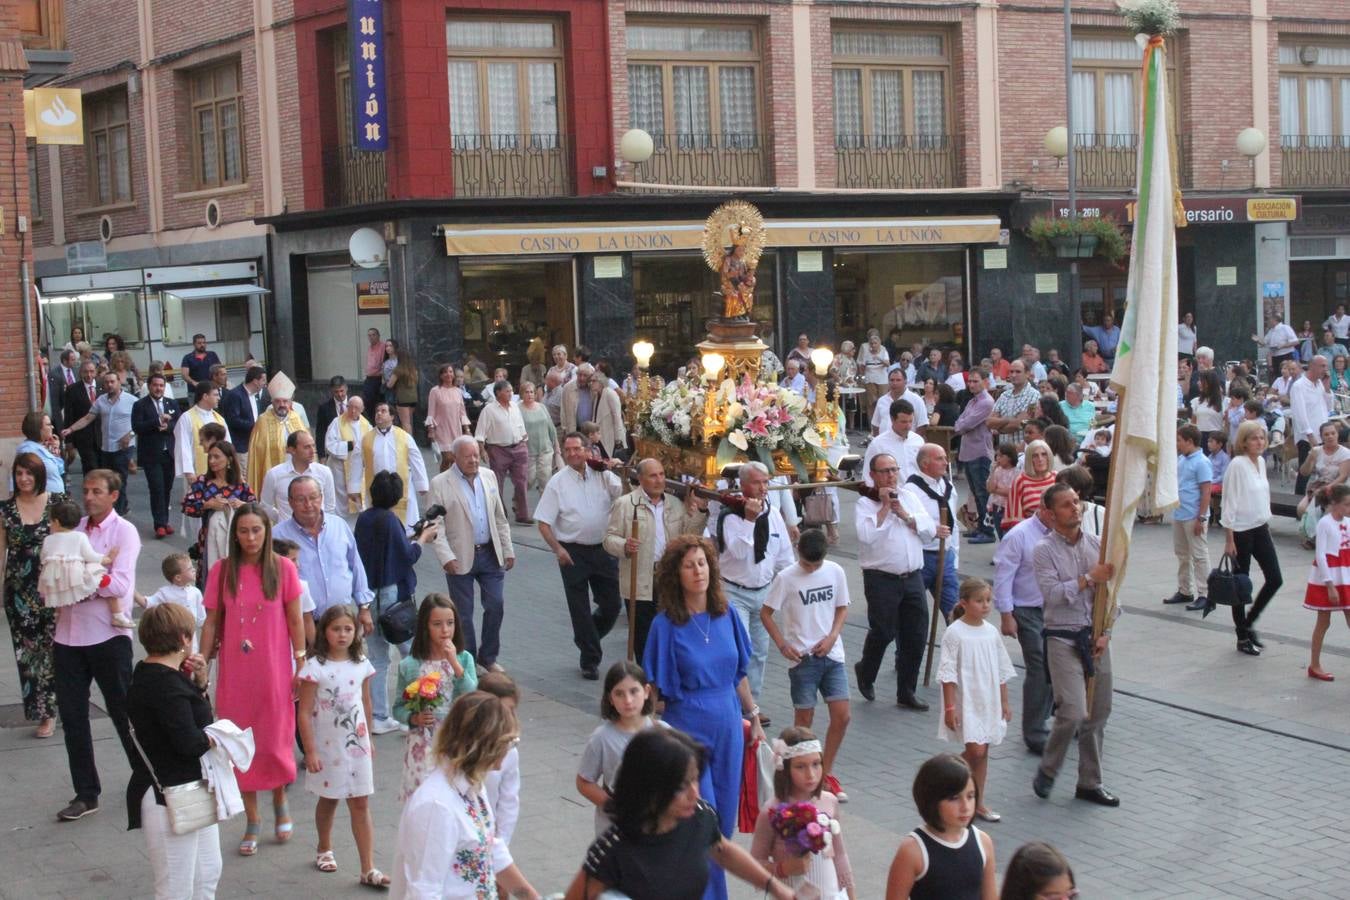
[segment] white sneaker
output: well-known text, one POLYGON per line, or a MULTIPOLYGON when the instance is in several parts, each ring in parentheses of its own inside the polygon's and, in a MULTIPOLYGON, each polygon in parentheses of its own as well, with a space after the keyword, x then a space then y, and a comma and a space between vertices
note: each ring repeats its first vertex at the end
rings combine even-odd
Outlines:
POLYGON ((121 612, 113 614, 110 618, 111 624, 115 627, 125 629, 134 629, 137 627, 135 622, 131 618, 121 612))
POLYGON ((383 718, 376 717, 373 722, 371 729, 373 734, 380 735, 400 731, 401 727, 397 721, 387 717, 383 718))

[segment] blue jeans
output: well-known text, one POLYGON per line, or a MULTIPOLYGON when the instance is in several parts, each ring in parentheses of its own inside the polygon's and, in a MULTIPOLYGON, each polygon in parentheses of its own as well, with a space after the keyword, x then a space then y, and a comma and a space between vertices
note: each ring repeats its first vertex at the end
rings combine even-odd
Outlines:
MULTIPOLYGON (((948 547, 946 554, 940 608, 944 618, 948 618, 957 601, 959 588, 957 572, 955 566, 955 550, 948 547)), ((933 593, 936 583, 938 552, 925 550, 924 555, 923 581, 926 591, 933 593)))
POLYGON ((747 669, 747 676, 752 694, 756 702, 759 700, 769 648, 769 636, 760 617, 760 610, 768 593, 768 586, 754 590, 747 590, 724 581, 723 585, 726 596, 741 619, 750 637, 752 648, 752 654, 747 669))
MULTIPOLYGON (((376 719, 390 718, 390 706, 387 685, 387 674, 389 667, 389 651, 390 645, 381 634, 378 624, 381 608, 386 608, 398 601, 398 585, 389 585, 375 590, 375 598, 371 605, 371 613, 377 624, 375 630, 366 638, 367 646, 367 655, 375 671, 371 687, 372 703, 372 713, 376 719)), ((410 653, 411 640, 397 646, 401 656, 406 656, 410 653)))
POLYGON ((457 610, 458 626, 462 631, 465 647, 484 669, 497 661, 500 650, 500 630, 504 615, 504 570, 497 560, 495 551, 490 543, 476 549, 471 567, 460 574, 447 576, 449 592, 457 610), (479 586, 483 611, 481 645, 474 627, 474 583, 479 586))
POLYGON ((961 464, 963 468, 970 492, 975 501, 979 524, 978 531, 985 534, 993 534, 993 529, 985 523, 988 499, 987 482, 990 474, 991 460, 986 457, 979 457, 961 464))
POLYGON ((794 709, 815 709, 817 692, 827 703, 849 699, 847 674, 843 663, 829 657, 808 656, 803 657, 796 665, 789 669, 790 692, 794 709))

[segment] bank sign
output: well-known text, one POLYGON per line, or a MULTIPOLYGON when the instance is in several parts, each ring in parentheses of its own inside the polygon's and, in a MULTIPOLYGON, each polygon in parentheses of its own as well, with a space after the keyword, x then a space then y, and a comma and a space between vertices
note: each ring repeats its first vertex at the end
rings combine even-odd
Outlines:
MULTIPOLYGON (((702 249, 704 222, 614 222, 606 223, 558 223, 499 225, 442 225, 448 256, 563 254, 695 250, 702 249)), ((770 220, 766 222, 768 247, 832 247, 919 246, 998 243, 1002 224, 998 217, 962 216, 957 217, 841 220, 770 220)))
POLYGON ((388 145, 388 123, 385 80, 385 45, 383 21, 384 0, 348 0, 348 21, 352 136, 352 148, 366 151, 385 151, 388 145))
MULTIPOLYGON (((1299 198, 1291 196, 1235 196, 1231 197, 1183 197, 1188 225, 1245 224, 1282 221, 1297 221, 1299 214, 1299 198)), ((1110 216, 1125 224, 1134 223, 1137 201, 1120 198, 1082 198, 1076 203, 1079 216, 1087 218, 1110 216)), ((1072 212, 1064 198, 1057 198, 1054 202, 1055 214, 1061 218, 1069 218, 1072 212)))

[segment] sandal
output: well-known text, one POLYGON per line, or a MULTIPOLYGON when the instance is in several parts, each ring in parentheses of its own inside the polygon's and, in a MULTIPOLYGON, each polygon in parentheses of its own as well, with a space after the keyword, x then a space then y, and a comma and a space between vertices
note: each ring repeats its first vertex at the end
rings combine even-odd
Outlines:
POLYGON ((238 848, 239 855, 249 857, 256 855, 258 847, 258 839, 261 829, 261 822, 247 822, 244 837, 240 842, 238 848))
POLYGON ((274 816, 276 821, 274 828, 274 836, 277 843, 287 843, 292 835, 294 825, 290 818, 287 801, 283 801, 280 805, 274 806, 274 816))
POLYGON ((331 849, 326 851, 317 852, 315 864, 318 871, 326 873, 335 873, 338 868, 334 853, 331 849))
POLYGON ((36 729, 33 736, 38 739, 47 739, 52 737, 55 730, 56 720, 53 718, 43 719, 36 729))
POLYGON ((987 808, 977 808, 975 812, 975 816, 986 823, 996 823, 1001 821, 1001 815, 987 808))
POLYGON ((390 885, 390 878, 377 868, 373 868, 360 877, 360 884, 364 886, 379 889, 387 889, 390 885))

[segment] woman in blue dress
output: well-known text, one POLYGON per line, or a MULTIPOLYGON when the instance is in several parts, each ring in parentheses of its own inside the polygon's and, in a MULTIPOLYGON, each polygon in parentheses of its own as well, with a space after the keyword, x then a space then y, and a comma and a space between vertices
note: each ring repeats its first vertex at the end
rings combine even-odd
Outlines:
MULTIPOLYGON (((651 627, 643 657, 648 676, 665 702, 664 721, 699 741, 707 749, 707 762, 700 781, 700 795, 716 810, 722 835, 730 838, 736 825, 744 748, 743 719, 750 718, 753 738, 764 739, 746 676, 751 649, 748 635, 738 616, 731 613, 722 589, 716 551, 709 539, 684 534, 669 541, 655 572, 655 592, 659 611, 651 627)), ((727 898, 724 872, 713 864, 705 896, 709 900, 727 898)))

